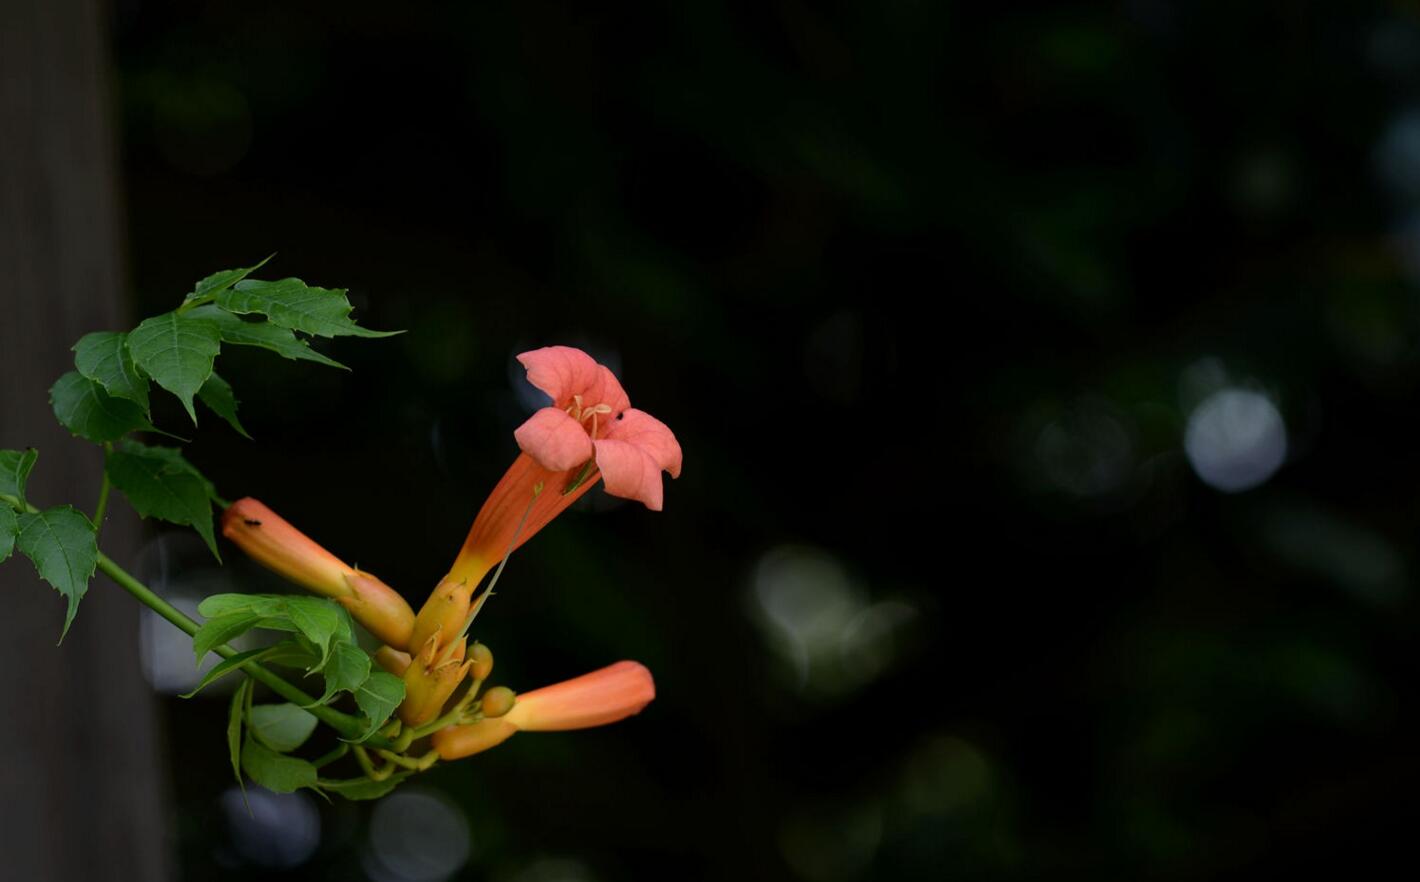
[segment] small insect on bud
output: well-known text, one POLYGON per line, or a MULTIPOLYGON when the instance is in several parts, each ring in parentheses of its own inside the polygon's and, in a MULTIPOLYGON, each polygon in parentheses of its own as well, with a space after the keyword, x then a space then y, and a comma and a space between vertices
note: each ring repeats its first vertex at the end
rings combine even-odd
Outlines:
POLYGON ((490 676, 493 668, 493 656, 490 649, 485 645, 476 641, 470 649, 469 656, 472 664, 471 669, 471 676, 476 681, 484 681, 490 676))
POLYGON ((484 695, 481 703, 482 713, 485 718, 494 718, 503 716, 512 710, 516 702, 516 694, 506 686, 498 686, 487 691, 484 695))

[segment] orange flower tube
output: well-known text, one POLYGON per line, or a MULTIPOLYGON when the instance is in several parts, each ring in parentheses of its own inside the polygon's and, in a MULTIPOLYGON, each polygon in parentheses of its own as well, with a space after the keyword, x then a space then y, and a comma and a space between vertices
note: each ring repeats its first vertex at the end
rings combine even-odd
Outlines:
POLYGON ((443 760, 459 759, 498 745, 519 731, 557 731, 587 728, 613 723, 638 713, 655 697, 654 681, 648 669, 635 661, 622 661, 591 673, 518 696, 514 707, 501 717, 486 718, 470 725, 448 727, 434 734, 433 745, 443 760))
POLYGON ((384 643, 402 649, 407 648, 414 625, 414 612, 399 594, 372 574, 348 566, 256 499, 247 497, 235 502, 221 515, 222 534, 258 563, 312 592, 332 599, 344 606, 357 621, 384 643))

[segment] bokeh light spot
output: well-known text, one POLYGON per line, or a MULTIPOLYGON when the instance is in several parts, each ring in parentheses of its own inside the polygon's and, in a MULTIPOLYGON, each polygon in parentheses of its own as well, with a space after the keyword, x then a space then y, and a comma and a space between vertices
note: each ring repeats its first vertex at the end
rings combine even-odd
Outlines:
POLYGON ((455 874, 469 858, 471 845, 467 820, 459 807, 435 791, 411 788, 396 792, 376 803, 371 816, 368 847, 362 862, 367 874, 376 882, 442 882, 455 874))
POLYGON ((278 794, 252 785, 244 794, 236 787, 229 788, 220 796, 220 805, 226 817, 233 849, 243 862, 264 868, 282 870, 297 867, 309 860, 319 845, 321 834, 320 816, 311 799, 303 793, 278 794))
POLYGON ((1185 452, 1195 472, 1208 485, 1225 492, 1237 492, 1258 486, 1270 478, 1284 462, 1287 449, 1287 433, 1281 414, 1271 400, 1260 392, 1236 387, 1220 389, 1203 400, 1189 416, 1184 435, 1185 452))

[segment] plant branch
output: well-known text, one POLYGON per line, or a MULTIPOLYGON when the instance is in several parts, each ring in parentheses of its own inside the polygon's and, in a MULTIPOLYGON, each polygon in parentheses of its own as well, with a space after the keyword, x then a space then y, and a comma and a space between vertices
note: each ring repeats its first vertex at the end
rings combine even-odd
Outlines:
MULTIPOLYGON (((335 710, 331 707, 317 704, 317 700, 275 673, 253 661, 249 661, 240 667, 252 679, 267 686, 283 698, 302 707, 345 737, 356 740, 365 729, 359 719, 335 710)), ((195 635, 201 626, 140 582, 101 552, 98 557, 98 568, 143 604, 189 635, 195 635)), ((373 748, 386 748, 390 746, 389 740, 379 735, 373 735, 363 742, 373 748)), ((237 651, 223 644, 213 649, 218 655, 227 658, 237 655, 237 651)))

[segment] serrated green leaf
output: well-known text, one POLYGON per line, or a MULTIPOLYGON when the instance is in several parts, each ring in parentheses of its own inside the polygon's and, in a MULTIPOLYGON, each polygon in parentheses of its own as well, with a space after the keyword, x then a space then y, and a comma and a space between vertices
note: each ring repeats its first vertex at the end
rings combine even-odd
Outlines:
POLYGON ((0 504, 0 563, 4 562, 12 553, 19 527, 17 513, 7 505, 0 504))
POLYGON ((15 545, 33 562, 40 577, 54 586, 67 601, 67 608, 61 641, 72 623, 96 567, 98 551, 94 527, 85 515, 67 504, 36 513, 23 513, 18 516, 18 533, 15 545))
POLYGON ((193 642, 196 661, 200 664, 202 659, 207 653, 258 626, 262 621, 262 617, 249 611, 241 611, 216 616, 205 621, 193 637, 193 642))
POLYGON ((192 400, 212 373, 214 360, 220 349, 220 331, 212 322, 190 313, 170 312, 145 320, 129 334, 128 345, 135 364, 161 386, 179 398, 195 425, 197 420, 192 400))
POLYGON ((250 440, 250 436, 240 422, 237 415, 238 402, 230 385, 214 371, 198 392, 199 399, 210 409, 229 423, 235 431, 250 440))
POLYGON ((240 281, 252 272, 264 265, 276 255, 272 254, 252 267, 225 270, 214 273, 197 282, 193 290, 184 299, 185 303, 197 299, 213 295, 240 281))
POLYGON ((281 610, 285 596, 236 593, 225 593, 210 596, 201 601, 198 608, 199 614, 206 618, 211 618, 241 611, 250 611, 261 617, 274 614, 281 610))
POLYGON ((50 398, 55 415, 59 422, 73 434, 96 443, 114 441, 131 431, 153 429, 140 405, 130 400, 112 397, 98 384, 74 370, 63 375, 50 389, 50 398))
POLYGON ((80 374, 102 386, 110 396, 130 400, 140 405, 145 414, 149 411, 149 380, 135 365, 127 345, 128 334, 115 332, 95 332, 83 336, 73 348, 76 366, 80 374))
POLYGON ((401 783, 415 773, 406 771, 394 774, 380 782, 366 778, 346 779, 342 780, 320 779, 318 783, 319 787, 353 801, 370 800, 381 798, 391 792, 401 783))
POLYGON ((241 772, 241 749, 244 713, 247 700, 253 687, 252 680, 243 680, 233 695, 229 708, 229 718, 227 730, 227 737, 231 766, 245 798, 244 782, 241 772))
POLYGON ((212 683, 250 661, 256 661, 262 659, 264 655, 269 653, 272 647, 266 647, 238 653, 232 657, 224 659, 207 672, 196 687, 189 692, 179 697, 186 699, 191 698, 212 683))
POLYGON ((194 527, 220 562, 214 534, 212 506, 207 482, 189 469, 180 468, 170 456, 150 454, 142 445, 133 445, 121 450, 114 450, 106 457, 106 471, 114 486, 122 492, 142 517, 155 517, 169 522, 194 527))
POLYGON ((402 332, 380 332, 360 327, 350 317, 352 307, 346 299, 346 289, 327 289, 309 286, 299 279, 290 278, 273 282, 250 280, 244 281, 220 293, 214 302, 225 311, 241 314, 264 314, 274 324, 297 331, 323 337, 347 336, 376 337, 390 336, 402 332))
POLYGON ((368 738, 388 720, 390 716, 403 700, 405 695, 405 687, 402 679, 383 671, 373 671, 355 692, 355 697, 357 704, 367 720, 367 728, 355 741, 362 742, 368 738))
POLYGON ((28 476, 36 462, 39 453, 33 448, 22 450, 0 450, 0 494, 11 496, 23 503, 25 488, 28 476))
POLYGON ((340 630, 342 609, 332 602, 319 598, 293 596, 286 598, 284 615, 310 640, 322 650, 321 668, 330 657, 332 639, 340 630))
POLYGON ((371 657, 356 644, 348 642, 337 642, 334 647, 327 664, 323 667, 322 672, 325 682, 325 690, 317 704, 326 704, 340 691, 353 692, 363 684, 371 669, 371 657))
POLYGON ((189 473, 201 481, 209 497, 215 501, 217 499, 215 488, 195 466, 183 457, 181 450, 177 448, 151 445, 147 445, 131 439, 123 439, 115 445, 118 450, 147 457, 161 459, 173 470, 189 473))
POLYGON ((317 724, 317 719, 307 711, 294 704, 284 703, 273 705, 258 705, 253 707, 248 719, 249 730, 254 737, 268 747, 279 752, 286 753, 299 748, 311 735, 317 724))
POLYGON ((346 366, 325 356, 311 348, 307 342, 296 337, 290 329, 279 326, 265 320, 247 321, 236 315, 223 311, 215 306, 203 306, 192 310, 191 315, 210 321, 217 326, 222 340, 235 345, 253 346, 263 348, 292 360, 306 360, 329 366, 349 370, 346 366))
POLYGON ((289 793, 305 787, 315 787, 318 775, 316 767, 308 761, 274 752, 250 736, 244 740, 241 753, 241 766, 254 782, 274 792, 289 793))

